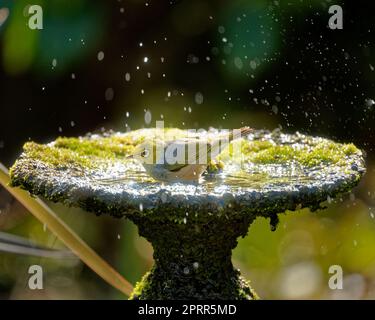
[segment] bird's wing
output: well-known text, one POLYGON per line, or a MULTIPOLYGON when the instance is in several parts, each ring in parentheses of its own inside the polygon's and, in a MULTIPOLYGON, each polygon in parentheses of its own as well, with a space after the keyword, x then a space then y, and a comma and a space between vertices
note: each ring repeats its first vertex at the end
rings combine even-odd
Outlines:
POLYGON ((208 159, 207 155, 211 152, 211 144, 207 140, 203 139, 187 138, 175 140, 166 143, 164 163, 165 168, 171 171, 178 171, 188 165, 193 164, 208 164, 208 159), (177 152, 183 152, 183 154, 176 163, 170 164, 168 160, 169 152, 173 153, 172 155, 174 159, 177 159, 177 152))
POLYGON ((199 136, 190 138, 191 137, 168 141, 165 144, 164 165, 167 170, 172 171, 178 171, 190 164, 208 164, 213 159, 217 157, 229 144, 233 140, 246 136, 254 130, 248 127, 244 127, 237 130, 236 135, 232 132, 224 132, 212 137, 199 138, 199 136), (183 159, 179 159, 176 163, 170 164, 171 161, 167 161, 169 151, 177 153, 172 155, 174 159, 178 159, 177 152, 183 152, 183 159))

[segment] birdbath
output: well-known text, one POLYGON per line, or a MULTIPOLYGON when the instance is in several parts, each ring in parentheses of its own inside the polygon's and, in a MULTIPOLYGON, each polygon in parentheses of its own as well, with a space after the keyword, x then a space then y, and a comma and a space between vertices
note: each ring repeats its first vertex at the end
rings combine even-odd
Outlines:
MULTIPOLYGON (((126 217, 138 226, 139 234, 151 242, 154 250, 154 267, 137 283, 131 299, 256 299, 257 295, 248 283, 232 265, 231 252, 236 247, 238 237, 244 237, 255 217, 270 218, 272 230, 277 226, 278 214, 310 207, 312 211, 322 208, 322 203, 349 191, 356 186, 365 172, 365 164, 362 152, 352 144, 340 144, 324 138, 308 136, 299 133, 285 134, 277 130, 272 132, 259 130, 236 142, 240 143, 242 162, 241 167, 232 159, 225 162, 222 172, 216 171, 213 165, 200 183, 164 183, 156 181, 146 174, 141 164, 134 159, 125 159, 138 144, 151 137, 160 135, 163 129, 142 129, 123 133, 112 132, 76 138, 60 138, 48 144, 26 143, 23 152, 10 171, 13 186, 20 186, 32 194, 42 196, 49 200, 80 208, 98 215, 107 214, 117 218, 126 217), (108 179, 120 177, 116 182, 108 183, 108 179)), ((164 133, 171 133, 175 136, 183 136, 186 132, 178 129, 165 129, 164 133)))

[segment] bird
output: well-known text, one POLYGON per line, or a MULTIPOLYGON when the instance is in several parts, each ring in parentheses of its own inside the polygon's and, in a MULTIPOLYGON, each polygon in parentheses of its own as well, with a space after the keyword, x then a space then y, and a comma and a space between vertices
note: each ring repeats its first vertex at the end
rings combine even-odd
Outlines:
MULTIPOLYGON (((212 137, 208 135, 202 137, 198 136, 171 140, 164 140, 156 138, 146 140, 137 146, 133 153, 125 157, 128 159, 135 159, 140 161, 148 175, 156 180, 166 182, 198 182, 202 175, 207 169, 208 166, 232 141, 248 135, 254 130, 249 127, 244 127, 230 132, 220 133, 212 137)), ((115 182, 121 180, 121 179, 109 179, 109 181, 115 182)))

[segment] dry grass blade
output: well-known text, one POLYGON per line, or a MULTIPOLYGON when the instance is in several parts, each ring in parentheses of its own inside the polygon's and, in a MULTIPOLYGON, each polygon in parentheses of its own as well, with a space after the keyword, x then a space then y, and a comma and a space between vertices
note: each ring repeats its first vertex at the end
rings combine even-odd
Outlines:
POLYGON ((53 233, 89 267, 107 282, 111 285, 129 297, 133 289, 132 285, 126 280, 106 262, 99 256, 75 233, 43 202, 38 198, 33 198, 25 191, 19 188, 11 188, 9 185, 10 180, 7 169, 0 163, 0 184, 2 185, 39 220, 43 223, 46 224, 50 231, 53 233))

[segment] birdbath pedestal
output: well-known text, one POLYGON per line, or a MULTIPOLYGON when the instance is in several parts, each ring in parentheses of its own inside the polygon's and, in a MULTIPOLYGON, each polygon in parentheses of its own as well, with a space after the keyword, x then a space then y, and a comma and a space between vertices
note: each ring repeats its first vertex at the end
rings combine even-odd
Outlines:
MULTIPOLYGON (((308 207, 313 211, 321 208, 321 203, 349 191, 357 185, 365 170, 362 152, 352 144, 340 144, 327 139, 296 134, 284 134, 279 131, 257 131, 240 141, 243 158, 241 168, 232 161, 226 163, 222 173, 206 175, 199 184, 179 183, 162 183, 154 180, 146 174, 139 162, 125 158, 138 144, 151 137, 160 134, 160 129, 143 129, 124 133, 111 133, 74 138, 60 138, 49 144, 26 143, 22 154, 11 169, 12 185, 21 187, 36 195, 43 196, 48 200, 82 208, 90 212, 128 218, 138 226, 139 234, 151 242, 154 249, 154 266, 136 286, 131 299, 254 299, 258 297, 248 283, 232 265, 231 252, 236 247, 238 237, 246 235, 253 220, 259 216, 269 218, 274 229, 278 221, 278 214, 308 207), (124 177, 114 183, 109 183, 107 179, 124 177)), ((177 135, 183 136, 185 131, 169 128, 177 135)))

